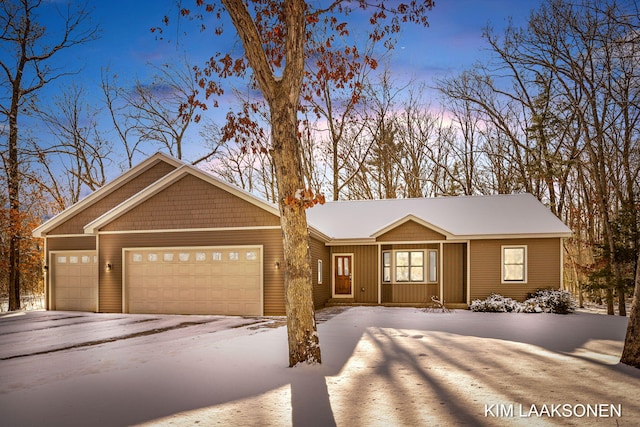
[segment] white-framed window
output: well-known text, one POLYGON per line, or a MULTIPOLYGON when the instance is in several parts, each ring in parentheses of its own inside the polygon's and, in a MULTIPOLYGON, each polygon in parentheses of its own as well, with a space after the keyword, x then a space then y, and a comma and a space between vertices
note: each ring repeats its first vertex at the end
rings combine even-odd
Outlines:
POLYGON ((438 283, 438 251, 434 249, 430 249, 428 252, 428 283, 438 283))
POLYGON ((255 261, 258 259, 258 255, 257 251, 253 251, 247 251, 245 257, 246 260, 249 261, 255 261))
POLYGON ((424 251, 395 251, 395 278, 396 282, 424 282, 425 274, 424 251))
POLYGON ((83 264, 87 264, 91 262, 91 257, 86 255, 85 255, 81 257, 81 261, 83 264))
POLYGON ((148 253, 148 254, 147 258, 148 262, 157 262, 158 260, 158 254, 156 253, 148 253))
POLYGON ((204 252, 196 252, 195 255, 195 260, 198 262, 202 262, 206 261, 206 253, 204 252))
POLYGON ((502 283, 527 283, 527 245, 506 245, 501 248, 502 279, 502 283))
POLYGON ((235 252, 230 252, 228 253, 228 257, 230 261, 237 261, 240 259, 239 254, 239 252, 237 252, 233 251, 235 252))
POLYGON ((392 254, 389 250, 382 253, 382 281, 385 283, 390 283, 392 280, 391 276, 392 274, 392 254))
POLYGON ((182 262, 188 262, 190 258, 190 253, 186 252, 180 252, 178 256, 179 261, 182 262))
POLYGON ((142 254, 140 253, 133 253, 132 256, 132 262, 133 262, 137 263, 142 262, 143 258, 142 254))
POLYGON ((318 284, 322 284, 323 282, 323 261, 320 259, 318 259, 317 264, 317 282, 318 284))
POLYGON ((212 260, 215 261, 221 261, 222 259, 222 252, 212 252, 212 260))
POLYGON ((172 262, 174 258, 174 254, 172 253, 163 253, 163 261, 166 262, 172 262))
POLYGON ((77 256, 70 256, 69 259, 69 263, 72 264, 77 264, 79 261, 79 257, 77 256))

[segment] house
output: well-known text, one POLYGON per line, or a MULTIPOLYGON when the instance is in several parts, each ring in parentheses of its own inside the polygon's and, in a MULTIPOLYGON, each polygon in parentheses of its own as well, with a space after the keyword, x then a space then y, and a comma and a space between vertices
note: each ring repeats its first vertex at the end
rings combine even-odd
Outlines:
MULTIPOLYGON (((45 238, 45 277, 48 309, 103 312, 257 315, 284 315, 283 251, 278 207, 163 153, 157 153, 35 229, 34 236, 45 238)), ((509 195, 329 202, 307 210, 313 271, 314 301, 317 308, 338 301, 361 304, 419 305, 436 295, 449 304, 463 306, 494 291, 519 300, 538 288, 563 286, 563 240, 572 232, 542 204, 529 194, 509 195)))

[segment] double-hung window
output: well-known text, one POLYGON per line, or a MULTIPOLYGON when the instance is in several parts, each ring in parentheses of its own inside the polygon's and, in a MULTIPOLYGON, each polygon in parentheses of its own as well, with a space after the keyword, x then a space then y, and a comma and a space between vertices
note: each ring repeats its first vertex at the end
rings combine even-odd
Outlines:
POLYGON ((517 246, 502 246, 502 283, 527 283, 527 246, 517 246))

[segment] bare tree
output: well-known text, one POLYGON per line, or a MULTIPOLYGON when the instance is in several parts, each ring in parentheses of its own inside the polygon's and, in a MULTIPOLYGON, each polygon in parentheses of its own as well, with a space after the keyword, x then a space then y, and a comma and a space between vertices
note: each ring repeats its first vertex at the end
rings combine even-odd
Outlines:
POLYGON ((38 11, 55 6, 41 0, 6 0, 0 3, 0 43, 11 54, 0 61, 1 76, 0 81, 0 114, 8 124, 8 142, 2 155, 7 177, 7 189, 9 208, 9 224, 13 234, 10 239, 9 260, 10 275, 9 280, 9 310, 20 309, 20 239, 24 237, 19 232, 19 226, 21 207, 21 164, 23 160, 20 150, 20 128, 19 117, 37 92, 47 84, 73 72, 73 70, 61 70, 51 66, 51 61, 59 52, 90 41, 97 37, 97 28, 89 24, 90 11, 86 4, 73 9, 71 5, 66 5, 66 10, 57 10, 62 19, 60 32, 49 31, 37 22, 38 11))

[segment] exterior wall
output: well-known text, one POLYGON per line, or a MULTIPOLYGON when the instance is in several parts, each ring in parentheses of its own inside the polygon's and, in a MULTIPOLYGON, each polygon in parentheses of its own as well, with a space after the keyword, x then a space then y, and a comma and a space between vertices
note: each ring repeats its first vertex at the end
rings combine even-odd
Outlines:
POLYGON ((136 231, 156 229, 172 229, 238 227, 265 226, 279 226, 280 222, 278 217, 240 198, 199 179, 188 175, 105 226, 101 231, 136 231))
POLYGON ((376 239, 379 242, 408 241, 413 241, 446 240, 445 236, 435 231, 410 220, 403 224, 383 234, 376 239))
POLYGON ((93 203, 48 233, 49 235, 70 234, 82 234, 84 231, 83 227, 109 210, 140 191, 170 172, 176 167, 164 162, 159 162, 136 177, 125 183, 121 187, 93 203))
POLYGON ((522 301, 527 294, 541 288, 559 288, 561 281, 560 253, 561 247, 559 238, 547 238, 545 239, 515 239, 493 240, 479 240, 470 242, 470 294, 471 300, 487 298, 491 293, 499 293, 504 296, 522 301), (527 283, 515 283, 501 284, 501 249, 502 245, 527 245, 527 283))
POLYGON ((316 239, 312 238, 310 240, 310 246, 313 280, 313 297, 315 309, 323 308, 327 301, 331 298, 332 292, 331 286, 332 284, 332 278, 330 249, 322 242, 316 239), (323 267, 322 283, 318 283, 318 260, 322 260, 323 267))
MULTIPOLYGON (((55 237, 47 237, 47 251, 76 250, 96 250, 96 236, 90 235, 85 236, 55 237)), ((45 257, 45 259, 48 259, 48 252, 45 257)))
MULTIPOLYGON (((377 303, 378 299, 378 249, 377 245, 358 246, 347 245, 343 246, 331 246, 332 259, 334 254, 341 253, 353 253, 353 263, 352 280, 354 303, 377 303)), ((330 265, 329 278, 332 288, 333 284, 333 259, 330 265)))
POLYGON ((264 286, 264 315, 285 315, 284 298, 284 270, 275 268, 275 263, 283 261, 282 235, 280 229, 255 229, 251 230, 227 231, 222 232, 210 231, 112 234, 101 234, 99 238, 99 312, 122 312, 122 285, 123 269, 122 248, 222 246, 235 246, 263 244, 263 250, 264 270, 263 274, 264 286), (112 264, 112 269, 108 273, 103 267, 108 263, 112 264))
MULTIPOLYGON (((440 290, 440 281, 442 277, 440 270, 438 276, 438 281, 434 283, 382 283, 382 303, 413 304, 424 304, 431 301, 431 296, 439 296, 440 290)), ((381 250, 406 250, 419 249, 424 250, 431 249, 435 249, 439 251, 439 244, 412 244, 408 243, 404 244, 383 245, 381 250)), ((438 260, 442 254, 438 252, 438 260)), ((428 229, 421 227, 423 231, 428 229)), ((428 272, 425 267, 425 274, 428 272)), ((425 262, 427 256, 425 252, 425 262)))
POLYGON ((466 303, 466 281, 467 277, 466 270, 466 244, 462 243, 454 244, 443 244, 443 266, 439 280, 443 280, 443 300, 447 303, 466 303))

